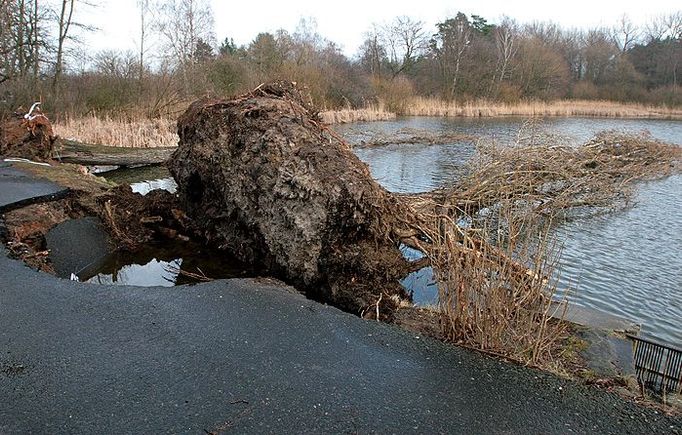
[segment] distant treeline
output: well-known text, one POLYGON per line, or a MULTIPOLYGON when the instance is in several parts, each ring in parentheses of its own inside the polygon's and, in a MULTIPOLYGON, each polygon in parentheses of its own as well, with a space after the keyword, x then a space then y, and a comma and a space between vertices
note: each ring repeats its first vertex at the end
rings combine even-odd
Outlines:
POLYGON ((263 82, 275 79, 293 80, 308 87, 316 104, 324 109, 351 108, 380 104, 392 111, 402 113, 413 97, 427 97, 459 102, 483 99, 514 104, 522 100, 595 99, 682 107, 682 11, 658 17, 639 28, 624 15, 612 28, 566 29, 551 23, 520 24, 507 17, 494 24, 481 16, 460 14, 445 18, 433 28, 408 17, 398 17, 389 22, 372 26, 355 56, 348 58, 335 43, 320 35, 313 20, 302 20, 295 32, 260 33, 251 43, 239 47, 231 39, 215 42, 212 13, 207 0, 186 0, 138 1, 140 26, 137 52, 89 52, 77 38, 89 27, 77 21, 79 8, 85 6, 77 0, 54 0, 40 5, 34 0, 0 0, 0 109, 5 112, 41 98, 47 110, 57 114, 110 113, 129 117, 173 114, 189 100, 204 96, 226 96, 246 91, 263 82))

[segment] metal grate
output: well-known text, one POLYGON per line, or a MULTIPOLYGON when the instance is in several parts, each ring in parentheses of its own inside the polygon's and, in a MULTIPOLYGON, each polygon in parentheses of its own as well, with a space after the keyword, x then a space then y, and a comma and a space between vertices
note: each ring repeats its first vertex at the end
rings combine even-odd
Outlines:
POLYGON ((659 394, 682 393, 682 350, 675 348, 643 338, 628 335, 629 338, 633 340, 634 346, 633 350, 637 380, 642 387, 659 394))

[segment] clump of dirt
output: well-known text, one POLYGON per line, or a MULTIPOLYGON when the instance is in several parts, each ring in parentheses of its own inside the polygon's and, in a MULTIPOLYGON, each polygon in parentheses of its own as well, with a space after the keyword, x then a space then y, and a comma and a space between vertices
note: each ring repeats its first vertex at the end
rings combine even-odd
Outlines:
POLYGON ((204 100, 193 103, 178 121, 179 146, 167 164, 178 185, 179 202, 205 240, 244 261, 285 279, 313 297, 357 313, 387 312, 395 300, 392 296, 407 297, 398 281, 412 269, 400 253, 399 242, 405 235, 416 234, 417 217, 402 199, 388 192, 373 180, 367 167, 353 154, 349 145, 321 123, 316 111, 294 84, 279 82, 262 86, 250 93, 231 100, 204 100))
POLYGON ((131 190, 130 186, 122 185, 111 189, 107 193, 96 198, 95 206, 91 203, 87 205, 94 208, 90 212, 99 216, 120 248, 132 251, 136 251, 153 240, 158 239, 174 239, 189 240, 193 231, 190 220, 178 207, 177 201, 174 195, 164 190, 154 190, 144 196, 131 190))
POLYGON ((52 159, 59 146, 59 139, 54 133, 49 119, 37 109, 27 114, 14 114, 14 116, 1 122, 0 125, 0 157, 14 157, 25 158, 37 161, 46 161, 52 159))

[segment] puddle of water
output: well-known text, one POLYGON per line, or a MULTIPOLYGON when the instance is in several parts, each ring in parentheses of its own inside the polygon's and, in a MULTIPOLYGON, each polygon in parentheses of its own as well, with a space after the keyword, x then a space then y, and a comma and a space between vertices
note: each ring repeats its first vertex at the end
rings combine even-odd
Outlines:
POLYGON ((153 190, 165 190, 171 193, 175 193, 177 189, 177 184, 174 179, 170 178, 164 178, 153 180, 143 181, 130 184, 131 188, 134 193, 140 193, 141 195, 145 195, 153 190))
POLYGON ((242 262, 224 253, 215 251, 198 244, 187 242, 164 242, 150 245, 133 254, 126 252, 114 252, 77 274, 79 279, 84 282, 103 284, 132 285, 139 286, 172 286, 185 284, 196 283, 196 279, 186 276, 183 272, 207 276, 214 279, 244 277, 253 275, 242 262))

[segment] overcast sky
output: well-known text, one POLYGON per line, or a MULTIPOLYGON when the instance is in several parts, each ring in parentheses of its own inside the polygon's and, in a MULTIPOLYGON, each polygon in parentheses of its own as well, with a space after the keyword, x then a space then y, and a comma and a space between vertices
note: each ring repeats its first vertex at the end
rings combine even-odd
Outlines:
MULTIPOLYGON (((645 24, 652 16, 682 10, 681 0, 610 1, 596 0, 537 1, 509 0, 393 0, 388 1, 354 0, 337 1, 309 0, 268 1, 260 0, 211 0, 215 17, 215 31, 218 41, 231 36, 238 45, 249 43, 258 33, 283 28, 292 32, 302 17, 312 17, 316 19, 319 33, 340 45, 346 55, 353 55, 362 42, 364 32, 374 23, 384 23, 396 16, 405 15, 425 22, 430 33, 436 23, 453 16, 459 11, 480 15, 495 24, 503 14, 509 16, 522 23, 537 21, 552 21, 567 27, 613 26, 624 13, 637 24, 645 24)), ((87 37, 91 53, 103 49, 135 49, 139 32, 139 19, 135 0, 99 0, 100 6, 90 10, 81 10, 79 19, 101 29, 87 37)))

